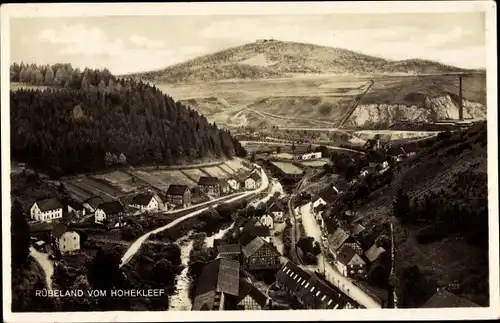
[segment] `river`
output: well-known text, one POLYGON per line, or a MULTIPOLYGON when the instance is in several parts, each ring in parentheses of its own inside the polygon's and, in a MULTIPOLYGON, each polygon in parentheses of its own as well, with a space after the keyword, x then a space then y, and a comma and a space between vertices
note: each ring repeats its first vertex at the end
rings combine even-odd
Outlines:
MULTIPOLYGON (((188 271, 189 255, 193 247, 193 241, 189 239, 191 232, 179 240, 179 244, 181 248, 181 262, 185 267, 176 279, 176 293, 169 298, 169 310, 174 311, 189 311, 192 305, 189 296, 190 279, 188 275, 188 271)), ((206 238, 205 241, 207 247, 213 247, 214 240, 222 238, 226 232, 234 226, 234 222, 230 226, 206 238)))

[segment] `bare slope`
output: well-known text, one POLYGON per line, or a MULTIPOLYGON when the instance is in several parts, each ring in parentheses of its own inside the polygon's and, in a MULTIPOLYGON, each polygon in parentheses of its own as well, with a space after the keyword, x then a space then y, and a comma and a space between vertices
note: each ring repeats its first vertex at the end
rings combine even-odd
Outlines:
POLYGON ((344 49, 302 43, 279 41, 261 43, 255 42, 231 48, 207 55, 201 56, 185 62, 171 66, 161 70, 135 74, 129 76, 152 81, 165 81, 171 83, 188 83, 202 81, 214 81, 232 79, 255 79, 286 76, 291 73, 308 74, 367 74, 372 75, 392 73, 427 74, 462 71, 461 69, 426 60, 414 59, 399 61, 393 61, 367 55, 344 49))

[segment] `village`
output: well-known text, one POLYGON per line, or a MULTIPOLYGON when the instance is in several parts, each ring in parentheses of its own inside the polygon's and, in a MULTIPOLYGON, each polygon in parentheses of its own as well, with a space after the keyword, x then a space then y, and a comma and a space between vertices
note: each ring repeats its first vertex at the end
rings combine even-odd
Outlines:
MULTIPOLYGON (((253 156, 251 162, 240 161, 246 167, 226 177, 199 176, 196 187, 173 182, 163 192, 150 188, 129 196, 126 204, 117 199, 112 200, 96 195, 81 201, 74 198, 61 199, 56 196, 34 201, 27 210, 32 242, 32 255, 47 266, 57 266, 57 262, 80 253, 96 243, 117 243, 134 248, 127 242, 138 238, 144 230, 128 237, 124 232, 134 226, 137 219, 162 219, 161 224, 190 217, 219 204, 240 199, 250 201, 244 216, 235 217, 234 222, 212 238, 211 248, 217 251, 215 258, 204 264, 196 280, 191 282, 194 292, 192 300, 178 296, 175 307, 194 310, 227 310, 304 309, 336 309, 392 307, 396 301, 392 296, 390 288, 384 288, 383 278, 387 270, 392 271, 392 257, 391 228, 366 228, 354 212, 348 211, 333 217, 331 206, 351 188, 368 177, 385 175, 394 165, 415 154, 415 149, 383 145, 377 139, 368 141, 365 147, 368 163, 349 181, 332 173, 326 182, 313 182, 329 173, 334 158, 322 148, 311 151, 282 152, 280 147, 272 151, 259 152, 253 156), (383 151, 385 158, 380 158, 375 152, 383 151), (180 301, 193 303, 188 308, 180 301)), ((451 297, 443 290, 436 297, 451 297)), ((146 243, 163 243, 156 240, 147 240, 146 243)), ((341 158, 349 160, 348 154, 341 158)))

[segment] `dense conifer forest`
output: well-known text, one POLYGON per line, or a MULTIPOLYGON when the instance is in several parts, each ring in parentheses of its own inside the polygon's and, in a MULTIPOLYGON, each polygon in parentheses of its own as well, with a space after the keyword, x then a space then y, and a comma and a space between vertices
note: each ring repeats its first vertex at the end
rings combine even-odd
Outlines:
POLYGON ((154 85, 115 77, 107 70, 73 69, 70 64, 59 64, 48 66, 26 65, 22 63, 10 65, 10 81, 34 85, 12 90, 10 100, 11 146, 12 159, 29 165, 54 177, 76 173, 97 171, 116 164, 143 165, 162 164, 167 165, 190 162, 197 159, 212 158, 228 158, 236 156, 243 156, 247 153, 228 131, 219 129, 193 110, 161 92, 154 85))

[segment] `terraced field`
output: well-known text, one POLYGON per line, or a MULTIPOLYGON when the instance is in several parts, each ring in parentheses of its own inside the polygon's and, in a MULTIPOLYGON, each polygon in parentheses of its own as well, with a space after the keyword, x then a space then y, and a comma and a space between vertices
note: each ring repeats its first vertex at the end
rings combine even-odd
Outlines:
POLYGON ((243 163, 240 159, 231 159, 233 160, 226 161, 225 164, 230 168, 236 171, 237 171, 241 169, 247 171, 251 170, 246 166, 243 163))
POLYGON ((90 192, 81 188, 70 181, 68 181, 64 183, 64 185, 74 199, 80 202, 82 202, 92 196, 93 194, 90 192))
POLYGON ((221 164, 219 167, 223 170, 227 172, 232 175, 236 174, 236 172, 226 164, 221 164))
POLYGON ((212 176, 220 178, 229 178, 230 176, 228 173, 222 170, 218 167, 206 167, 201 169, 206 172, 212 176))
POLYGON ((159 171, 148 172, 150 175, 167 184, 167 189, 170 184, 175 184, 186 185, 191 188, 197 186, 197 182, 196 182, 179 170, 157 170, 159 171))
POLYGON ((202 176, 207 176, 205 172, 203 172, 199 169, 195 168, 191 169, 185 169, 181 171, 188 177, 197 183, 202 176))
POLYGON ((191 188, 196 187, 198 181, 201 176, 213 176, 221 178, 228 178, 233 175, 249 172, 249 168, 245 167, 240 160, 235 159, 228 161, 217 166, 212 166, 197 168, 177 169, 168 169, 158 170, 153 167, 146 169, 136 170, 126 169, 116 170, 106 173, 89 176, 81 176, 75 178, 62 181, 72 197, 77 201, 82 202, 92 196, 100 196, 106 201, 113 201, 117 199, 125 200, 133 194, 149 189, 158 192, 165 192, 171 184, 175 184, 186 185, 191 188))

